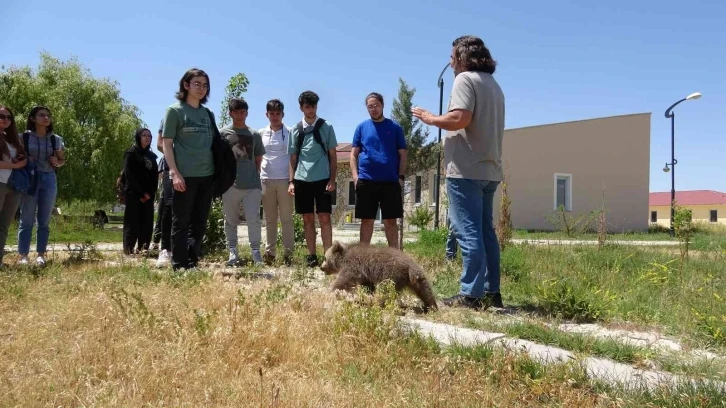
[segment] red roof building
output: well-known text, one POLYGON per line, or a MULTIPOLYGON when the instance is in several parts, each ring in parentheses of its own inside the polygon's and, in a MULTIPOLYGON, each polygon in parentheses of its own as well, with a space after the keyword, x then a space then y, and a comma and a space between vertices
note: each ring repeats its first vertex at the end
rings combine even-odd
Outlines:
MULTIPOLYGON (((682 206, 701 205, 726 205, 726 193, 710 190, 693 190, 691 191, 676 191, 675 197, 677 204, 682 206)), ((649 196, 649 206, 671 206, 671 192, 652 192, 649 196)))

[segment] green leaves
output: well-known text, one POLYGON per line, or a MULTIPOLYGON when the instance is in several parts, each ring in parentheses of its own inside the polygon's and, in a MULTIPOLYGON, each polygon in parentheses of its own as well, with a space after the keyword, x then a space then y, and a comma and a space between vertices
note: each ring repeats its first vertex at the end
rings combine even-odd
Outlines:
POLYGON ((47 53, 40 53, 40 66, 35 70, 29 67, 2 67, 0 74, 0 102, 9 106, 14 110, 19 131, 25 130, 27 115, 34 105, 45 105, 52 111, 54 132, 62 137, 65 143, 66 165, 58 170, 58 200, 72 199, 89 200, 105 203, 113 202, 115 198, 113 186, 122 166, 124 151, 134 143, 134 131, 143 125, 138 108, 122 98, 118 83, 105 78, 96 78, 74 57, 64 62, 47 53))
POLYGON ((245 74, 240 72, 231 77, 225 89, 225 96, 223 99, 220 112, 220 128, 230 123, 228 104, 232 98, 242 98, 242 96, 247 90, 249 85, 249 81, 245 74))

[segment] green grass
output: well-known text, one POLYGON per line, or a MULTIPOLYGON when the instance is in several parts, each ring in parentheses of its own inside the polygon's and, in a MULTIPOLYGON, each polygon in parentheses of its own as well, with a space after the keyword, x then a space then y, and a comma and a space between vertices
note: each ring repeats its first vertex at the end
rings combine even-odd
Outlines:
MULTIPOLYGON (((717 250, 726 251, 726 227, 721 225, 699 224, 694 225, 695 232, 691 239, 691 244, 690 248, 694 250, 706 251, 717 250)), ((513 233, 513 239, 540 240, 576 240, 597 241, 598 237, 596 232, 586 232, 568 236, 565 232, 559 231, 539 231, 515 230, 513 233)), ((607 239, 613 241, 669 241, 678 242, 678 239, 670 237, 668 229, 660 227, 655 227, 646 232, 628 232, 608 234, 607 239)))
MULTIPOLYGON (((122 224, 107 224, 104 229, 94 228, 90 223, 79 221, 68 221, 56 216, 52 216, 49 228, 50 232, 49 243, 63 244, 66 243, 81 243, 90 240, 95 243, 123 242, 122 224)), ((6 245, 16 245, 18 236, 18 224, 15 220, 10 226, 6 245)), ((31 250, 33 250, 37 232, 37 223, 33 229, 33 233, 31 243, 31 250)))
MULTIPOLYGON (((582 322, 629 322, 661 329, 667 333, 681 336, 694 345, 726 349, 726 302, 721 299, 726 291, 726 251, 713 251, 703 252, 682 263, 678 255, 672 255, 657 248, 631 246, 607 245, 601 250, 591 245, 543 246, 526 244, 510 246, 501 253, 502 293, 505 304, 521 307, 525 310, 551 317, 582 322)), ((461 269, 460 261, 453 264, 444 261, 446 231, 422 232, 420 240, 406 246, 421 262, 427 271, 432 271, 434 291, 440 296, 450 296, 458 292, 461 269)))

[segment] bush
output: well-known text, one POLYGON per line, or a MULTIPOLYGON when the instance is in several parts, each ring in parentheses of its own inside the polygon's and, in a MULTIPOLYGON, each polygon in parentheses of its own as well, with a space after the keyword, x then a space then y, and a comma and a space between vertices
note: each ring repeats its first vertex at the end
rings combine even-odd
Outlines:
POLYGON ((419 232, 425 230, 434 218, 434 212, 423 206, 417 206, 413 211, 409 213, 408 219, 410 224, 418 228, 419 232))
POLYGON ((226 249, 226 238, 224 232, 224 214, 222 200, 220 199, 215 199, 212 203, 208 219, 207 228, 203 240, 202 250, 204 254, 216 254, 224 252, 226 249))

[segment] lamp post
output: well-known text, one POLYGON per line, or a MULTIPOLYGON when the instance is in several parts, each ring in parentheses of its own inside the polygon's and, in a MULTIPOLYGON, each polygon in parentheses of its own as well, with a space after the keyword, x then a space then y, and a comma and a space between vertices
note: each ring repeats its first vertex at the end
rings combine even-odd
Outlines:
MULTIPOLYGON (((437 164, 437 168, 435 180, 436 180, 435 209, 434 229, 438 229, 439 225, 440 203, 440 183, 441 161, 441 140, 442 130, 439 126, 438 131, 438 141, 437 164)), ((448 62, 438 77, 439 97, 439 116, 442 116, 443 106, 443 75, 450 66, 448 62)))
POLYGON ((674 114, 672 111, 676 105, 687 100, 694 100, 698 99, 702 96, 700 92, 695 92, 676 102, 665 111, 665 117, 671 119, 671 162, 665 164, 663 171, 666 172, 671 172, 671 200, 670 223, 670 229, 669 233, 672 238, 675 234, 674 226, 675 204, 675 170, 674 166, 678 163, 674 156, 675 134, 674 119, 674 114))

